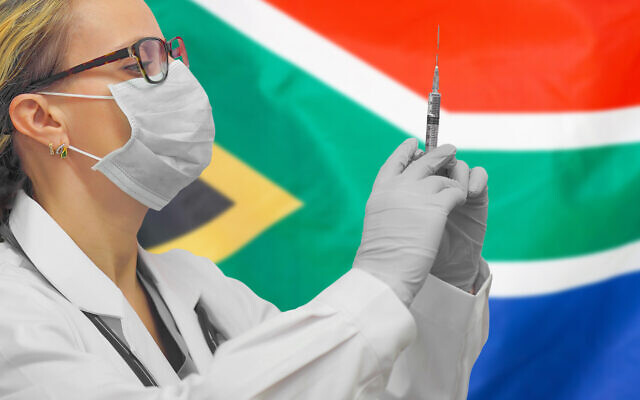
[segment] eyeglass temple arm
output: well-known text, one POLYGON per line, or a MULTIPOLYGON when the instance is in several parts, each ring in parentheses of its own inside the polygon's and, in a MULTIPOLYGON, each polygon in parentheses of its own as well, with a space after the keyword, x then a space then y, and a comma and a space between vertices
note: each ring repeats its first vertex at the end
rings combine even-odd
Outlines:
POLYGON ((30 89, 35 89, 45 87, 54 82, 61 79, 84 71, 90 69, 111 63, 131 56, 130 48, 127 47, 94 59, 53 75, 47 78, 35 82, 30 85, 30 89))
POLYGON ((165 41, 168 54, 173 58, 182 57, 185 64, 189 66, 188 56, 184 44, 182 37, 177 36, 166 42, 165 41), (172 48, 173 41, 177 41, 180 47, 172 48), (175 51, 178 54, 174 54, 175 51))

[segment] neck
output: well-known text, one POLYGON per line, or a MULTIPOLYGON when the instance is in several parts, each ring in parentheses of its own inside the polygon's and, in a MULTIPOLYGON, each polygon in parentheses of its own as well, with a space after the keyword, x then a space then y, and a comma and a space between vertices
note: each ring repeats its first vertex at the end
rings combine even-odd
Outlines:
POLYGON ((96 200, 96 196, 81 188, 72 191, 67 186, 63 190, 54 191, 50 190, 34 193, 34 198, 52 217, 92 261, 99 268, 124 292, 134 290, 138 285, 136 277, 137 253, 137 233, 148 209, 122 192, 118 191, 96 200))

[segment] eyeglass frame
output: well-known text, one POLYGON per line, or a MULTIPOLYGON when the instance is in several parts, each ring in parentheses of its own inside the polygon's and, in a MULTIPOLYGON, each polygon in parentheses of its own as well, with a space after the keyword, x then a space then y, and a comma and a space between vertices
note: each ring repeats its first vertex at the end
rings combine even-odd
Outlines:
POLYGON ((184 64, 188 67, 189 63, 184 41, 179 35, 167 41, 157 37, 145 37, 140 39, 131 45, 85 62, 46 78, 41 79, 28 85, 33 88, 41 87, 45 87, 57 81, 72 75, 94 68, 118 61, 127 58, 132 57, 136 59, 138 67, 146 81, 151 84, 158 84, 163 82, 168 77, 168 68, 161 81, 152 81, 145 70, 140 57, 139 47, 144 41, 151 40, 155 40, 159 41, 163 44, 167 57, 166 62, 168 65, 168 57, 176 58, 181 57, 184 64), (172 44, 176 39, 180 45, 173 50, 172 44))

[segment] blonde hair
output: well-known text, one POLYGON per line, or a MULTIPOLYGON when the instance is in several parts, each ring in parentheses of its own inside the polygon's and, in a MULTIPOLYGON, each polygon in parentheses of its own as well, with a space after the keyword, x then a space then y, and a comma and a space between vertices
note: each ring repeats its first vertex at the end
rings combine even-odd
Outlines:
POLYGON ((66 51, 66 35, 70 17, 71 0, 0 0, 0 222, 5 222, 9 213, 9 208, 19 188, 31 189, 30 181, 20 166, 20 161, 13 148, 12 137, 15 131, 9 113, 9 106, 14 97, 20 94, 40 88, 30 87, 31 82, 44 78, 59 70, 66 51))

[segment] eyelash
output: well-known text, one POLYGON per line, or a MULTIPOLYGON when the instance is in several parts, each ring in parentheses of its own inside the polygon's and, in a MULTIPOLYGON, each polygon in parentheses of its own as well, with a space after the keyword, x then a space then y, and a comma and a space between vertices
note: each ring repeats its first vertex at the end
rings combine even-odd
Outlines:
MULTIPOLYGON (((138 64, 130 64, 128 65, 123 67, 123 69, 130 71, 134 71, 140 72, 138 66, 138 64)), ((145 69, 149 64, 148 62, 144 65, 145 69)))
POLYGON ((131 64, 124 67, 122 68, 129 71, 134 71, 138 70, 138 65, 136 64, 131 64))

